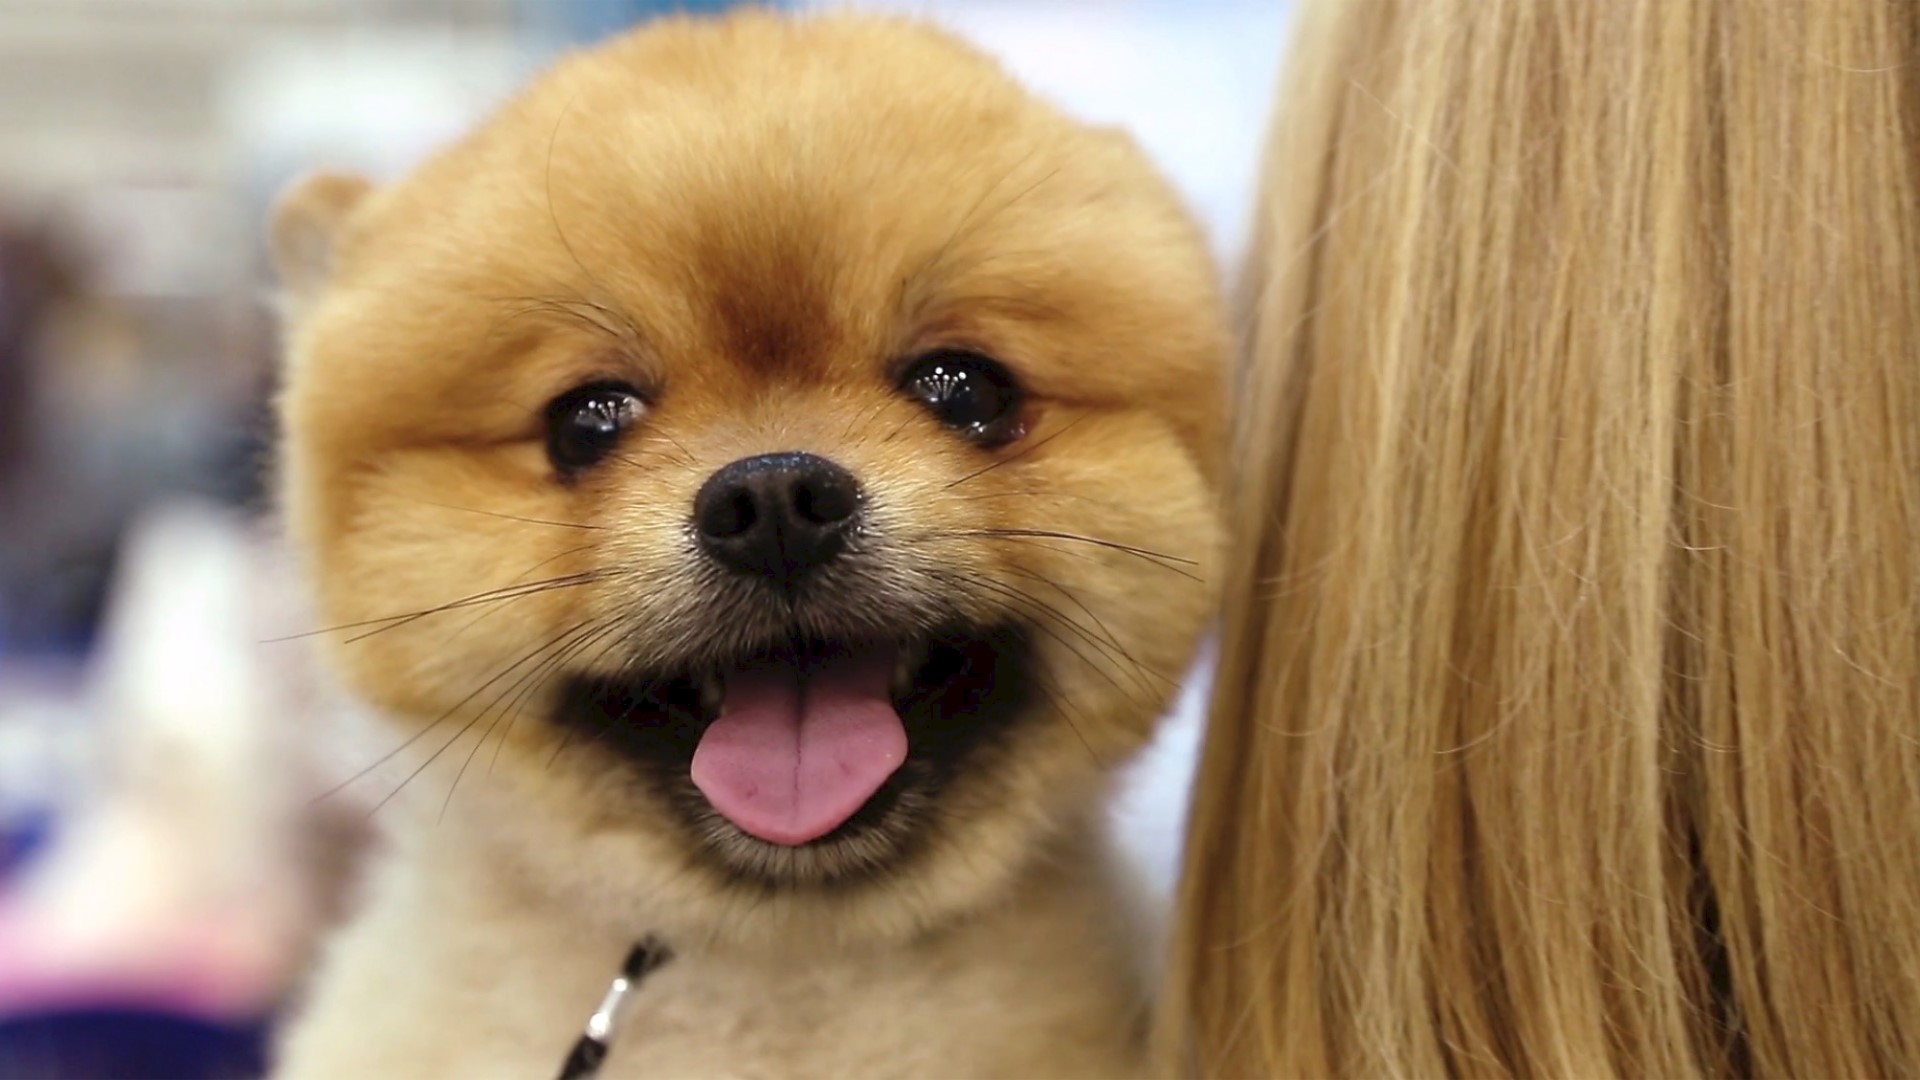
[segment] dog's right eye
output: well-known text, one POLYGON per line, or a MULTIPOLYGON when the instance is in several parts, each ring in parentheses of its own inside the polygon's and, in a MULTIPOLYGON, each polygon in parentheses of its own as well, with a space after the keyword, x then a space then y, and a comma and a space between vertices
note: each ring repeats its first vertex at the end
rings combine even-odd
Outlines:
POLYGON ((639 419, 645 408, 644 400, 632 387, 617 383, 596 383, 574 389, 554 400, 546 411, 547 445, 549 456, 555 466, 564 473, 573 473, 596 464, 612 453, 625 431, 639 419))
POLYGON ((943 423, 984 446, 1000 446, 1020 437, 1022 390, 1012 374, 1000 363, 981 354, 959 350, 941 350, 922 356, 907 367, 902 378, 902 389, 929 409, 943 423))

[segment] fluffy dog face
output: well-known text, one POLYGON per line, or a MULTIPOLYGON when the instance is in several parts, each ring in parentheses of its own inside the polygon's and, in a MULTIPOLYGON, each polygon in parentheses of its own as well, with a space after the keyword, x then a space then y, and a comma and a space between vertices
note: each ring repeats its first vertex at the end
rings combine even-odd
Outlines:
POLYGON ((1210 605, 1224 329, 1211 266, 1194 226, 1126 140, 1076 125, 1018 90, 989 62, 939 34, 896 21, 748 17, 663 23, 567 61, 474 135, 389 189, 336 178, 310 181, 282 202, 274 242, 294 303, 285 400, 288 523, 313 562, 327 619, 364 628, 333 651, 351 682, 426 744, 486 750, 560 861, 592 844, 603 871, 720 894, 910 901, 916 918, 992 889, 1145 740, 1190 657, 1210 605))

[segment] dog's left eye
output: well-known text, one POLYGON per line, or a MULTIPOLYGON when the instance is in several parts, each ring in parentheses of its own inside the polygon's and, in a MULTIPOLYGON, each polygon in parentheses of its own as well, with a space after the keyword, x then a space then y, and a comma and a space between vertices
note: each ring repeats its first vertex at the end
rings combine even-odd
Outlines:
POLYGON ((546 410, 547 446, 550 459, 562 472, 575 472, 598 463, 614 450, 624 432, 638 420, 644 410, 644 403, 637 390, 619 383, 598 383, 577 388, 555 399, 546 410))
POLYGON ((1022 390, 1010 371, 998 362, 977 353, 944 349, 918 358, 903 372, 901 388, 928 408, 943 424, 984 445, 995 446, 1011 441, 1020 435, 1022 390))

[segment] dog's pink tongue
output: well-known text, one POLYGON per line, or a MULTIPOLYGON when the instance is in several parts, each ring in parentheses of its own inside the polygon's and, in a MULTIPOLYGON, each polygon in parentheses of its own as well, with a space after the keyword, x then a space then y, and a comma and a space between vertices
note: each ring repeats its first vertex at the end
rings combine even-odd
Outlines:
POLYGON ((888 698, 890 664, 883 658, 833 659, 803 675, 790 666, 776 664, 734 674, 727 682, 720 715, 703 734, 692 759, 691 778, 714 808, 741 829, 773 844, 800 845, 827 835, 853 815, 904 761, 908 747, 904 727, 888 698))

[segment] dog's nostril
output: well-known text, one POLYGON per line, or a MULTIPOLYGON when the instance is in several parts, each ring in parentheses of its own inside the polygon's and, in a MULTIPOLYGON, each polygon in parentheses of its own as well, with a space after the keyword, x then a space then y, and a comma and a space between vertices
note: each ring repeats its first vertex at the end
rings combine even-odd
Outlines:
POLYGON ((824 458, 802 452, 764 455, 737 461, 717 471, 706 482, 695 499, 694 523, 700 542, 712 558, 731 569, 787 583, 837 557, 845 547, 847 533, 858 512, 860 500, 858 484, 846 469, 824 458))
POLYGON ((737 536, 750 530, 759 516, 751 493, 743 488, 730 491, 729 496, 715 500, 709 511, 701 517, 700 528, 704 534, 719 538, 725 538, 737 536))
POLYGON ((845 477, 846 483, 839 483, 837 477, 826 475, 798 478, 794 488, 794 507, 801 518, 814 524, 830 525, 842 522, 851 517, 857 506, 857 492, 849 477, 842 471, 839 476, 845 477))

